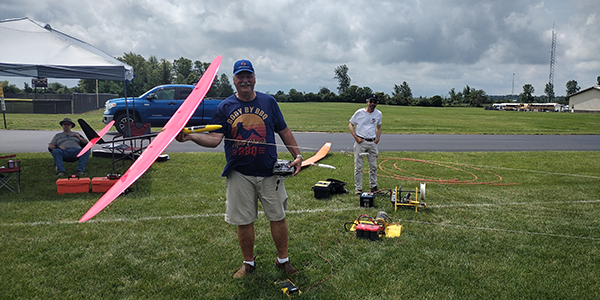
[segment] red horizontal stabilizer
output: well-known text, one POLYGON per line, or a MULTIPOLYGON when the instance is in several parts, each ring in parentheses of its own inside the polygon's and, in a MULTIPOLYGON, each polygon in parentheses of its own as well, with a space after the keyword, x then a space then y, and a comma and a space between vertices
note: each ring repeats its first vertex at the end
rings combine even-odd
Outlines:
POLYGON ((79 153, 77 157, 83 156, 82 155, 93 147, 108 131, 113 125, 116 122, 113 120, 102 129, 95 138, 91 139, 86 145, 79 153))

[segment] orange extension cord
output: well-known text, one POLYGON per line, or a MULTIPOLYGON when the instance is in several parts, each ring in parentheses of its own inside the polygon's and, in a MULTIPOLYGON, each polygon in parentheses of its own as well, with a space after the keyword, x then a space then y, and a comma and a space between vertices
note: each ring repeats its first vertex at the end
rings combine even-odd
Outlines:
POLYGON ((500 175, 478 168, 456 163, 443 163, 418 159, 402 158, 380 158, 379 169, 387 175, 379 175, 381 176, 401 180, 409 180, 425 182, 429 182, 443 184, 453 184, 476 185, 517 185, 521 183, 500 183, 503 179, 500 175), (424 163, 452 169, 463 172, 473 177, 468 180, 450 179, 442 179, 409 172, 399 167, 400 161, 406 161, 424 163), (474 172, 484 172, 495 176, 498 180, 490 181, 479 181, 479 176, 474 172), (395 174, 395 172, 384 169, 384 164, 392 160, 397 160, 393 165, 395 170, 408 175, 395 174))

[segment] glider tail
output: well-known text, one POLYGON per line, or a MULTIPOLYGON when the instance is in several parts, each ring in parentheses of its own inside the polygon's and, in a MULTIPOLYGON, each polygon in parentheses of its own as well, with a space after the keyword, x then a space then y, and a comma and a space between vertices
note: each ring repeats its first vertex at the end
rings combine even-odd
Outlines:
MULTIPOLYGON (((99 137, 97 133, 86 121, 82 119, 78 119, 78 122, 87 138, 90 141, 94 139, 99 137)), ((100 138, 97 143, 102 144, 106 142, 101 138, 100 138)))

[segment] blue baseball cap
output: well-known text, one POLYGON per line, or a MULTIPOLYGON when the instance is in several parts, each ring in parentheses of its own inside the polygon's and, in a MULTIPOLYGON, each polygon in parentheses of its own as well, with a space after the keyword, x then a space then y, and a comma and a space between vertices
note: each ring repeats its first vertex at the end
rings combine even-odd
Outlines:
POLYGON ((234 64, 233 73, 234 75, 244 71, 248 71, 249 72, 254 73, 254 70, 252 64, 249 60, 239 60, 234 64))

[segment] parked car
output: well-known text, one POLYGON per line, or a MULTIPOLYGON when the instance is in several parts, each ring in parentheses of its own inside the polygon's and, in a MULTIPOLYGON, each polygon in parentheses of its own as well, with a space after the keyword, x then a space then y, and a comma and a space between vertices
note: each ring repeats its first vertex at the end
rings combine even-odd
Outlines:
MULTIPOLYGON (((150 123, 152 127, 160 127, 164 126, 192 91, 194 87, 193 85, 186 85, 170 84, 155 87, 138 97, 130 98, 119 98, 106 101, 103 122, 107 124, 114 119, 116 128, 122 134, 127 123, 127 109, 129 112, 129 122, 150 123)), ((192 126, 208 124, 216 108, 222 100, 206 98, 200 104, 188 123, 187 126, 192 126)))

